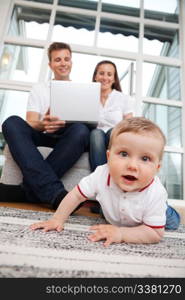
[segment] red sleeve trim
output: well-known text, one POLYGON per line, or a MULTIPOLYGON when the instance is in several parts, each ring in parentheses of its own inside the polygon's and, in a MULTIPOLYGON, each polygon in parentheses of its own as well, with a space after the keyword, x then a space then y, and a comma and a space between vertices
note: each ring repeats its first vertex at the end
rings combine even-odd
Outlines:
POLYGON ((144 225, 148 226, 149 227, 159 229, 160 228, 164 228, 165 226, 166 225, 156 226, 149 225, 144 223, 144 225))
POLYGON ((77 187, 80 193, 84 198, 88 199, 89 198, 85 196, 85 195, 81 190, 78 184, 77 187))

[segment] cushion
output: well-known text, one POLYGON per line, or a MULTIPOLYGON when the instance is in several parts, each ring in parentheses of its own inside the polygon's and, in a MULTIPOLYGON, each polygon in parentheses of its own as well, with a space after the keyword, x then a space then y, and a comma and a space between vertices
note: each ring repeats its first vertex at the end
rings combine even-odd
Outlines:
MULTIPOLYGON (((88 152, 85 152, 69 171, 62 177, 62 181, 63 181, 65 187, 68 191, 72 189, 83 177, 88 175, 89 173, 90 175, 90 168, 88 156, 88 152)), ((14 160, 10 152, 8 145, 6 145, 4 150, 5 162, 2 171, 0 182, 6 184, 19 185, 22 181, 22 173, 20 169, 14 160)), ((46 158, 52 150, 52 148, 44 147, 38 147, 39 151, 40 151, 44 158, 46 158)))

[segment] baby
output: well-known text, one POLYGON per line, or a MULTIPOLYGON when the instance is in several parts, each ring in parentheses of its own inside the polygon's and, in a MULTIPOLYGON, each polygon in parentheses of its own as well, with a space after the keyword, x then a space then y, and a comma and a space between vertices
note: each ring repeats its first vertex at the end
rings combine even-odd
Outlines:
POLYGON ((105 247, 113 243, 157 243, 162 239, 166 222, 167 198, 167 192, 156 175, 161 166, 161 162, 165 144, 165 137, 159 127, 149 120, 142 117, 135 117, 121 121, 113 130, 110 139, 109 147, 107 151, 107 164, 97 167, 95 171, 81 180, 79 184, 70 192, 65 197, 51 219, 31 225, 32 230, 43 228, 44 231, 55 230, 59 232, 64 228, 64 223, 77 206, 89 198, 95 198, 100 204, 105 218, 109 224, 101 224, 90 227, 91 232, 87 239, 93 242, 104 240, 105 247))

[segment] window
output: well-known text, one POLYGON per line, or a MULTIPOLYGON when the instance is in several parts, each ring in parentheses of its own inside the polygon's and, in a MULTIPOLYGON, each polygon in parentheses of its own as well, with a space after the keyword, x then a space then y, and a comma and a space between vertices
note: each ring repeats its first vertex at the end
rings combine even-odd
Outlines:
POLYGON ((169 57, 174 57, 178 58, 179 56, 179 35, 178 30, 171 28, 160 28, 160 27, 145 25, 144 29, 143 52, 146 54, 155 55, 157 55, 169 57))
POLYGON ((21 36, 25 38, 40 39, 46 39, 47 37, 48 32, 50 15, 50 11, 36 8, 25 7, 23 6, 18 6, 16 5, 13 11, 13 12, 9 29, 8 34, 12 36, 21 36))
MULTIPOLYGON (((26 111, 28 96, 28 92, 17 91, 0 89, 0 128, 2 124, 9 116, 14 115, 18 115, 24 119, 25 119, 26 115, 26 111)), ((0 133, 0 174, 4 162, 3 149, 4 151, 5 142, 4 138, 1 132, 0 133)))
POLYGON ((45 3, 52 4, 53 2, 53 0, 23 0, 26 1, 31 1, 36 2, 45 3))
POLYGON ((0 79, 8 79, 20 81, 28 81, 33 82, 38 80, 39 73, 42 60, 43 50, 38 48, 21 46, 8 44, 5 44, 4 47, 2 55, 0 59, 0 63, 1 67, 0 72, 0 79))
POLYGON ((161 99, 167 99, 180 101, 181 99, 180 84, 180 70, 178 67, 174 67, 156 64, 146 63, 144 63, 143 68, 143 96, 153 97, 157 97, 161 99))
POLYGON ((182 142, 181 138, 182 134, 182 127, 181 112, 181 108, 171 106, 154 104, 150 103, 145 103, 143 109, 143 115, 147 118, 148 118, 158 125, 163 131, 167 139, 167 145, 170 146, 176 147, 180 147, 182 146, 182 142))
POLYGON ((131 0, 133 1, 127 0, 123 1, 119 0, 102 0, 102 11, 105 12, 111 13, 118 14, 122 15, 135 16, 139 17, 140 13, 139 7, 140 5, 140 1, 138 0, 131 0))
POLYGON ((94 42, 95 30, 95 17, 88 16, 79 14, 71 14, 63 12, 60 12, 56 14, 55 24, 53 29, 53 33, 52 40, 55 41, 60 41, 70 43, 85 45, 90 45, 92 46, 94 42))
POLYGON ((26 115, 26 111, 28 96, 28 92, 19 91, 13 90, 6 90, 0 89, 0 109, 1 107, 0 116, 0 123, 2 124, 9 116, 14 115, 18 115, 25 119, 26 115))
POLYGON ((122 50, 136 52, 138 51, 138 46, 139 28, 139 24, 137 23, 126 22, 119 20, 111 20, 107 18, 101 18, 100 29, 100 31, 98 35, 98 47, 109 48, 118 50, 122 50))
POLYGON ((168 197, 171 199, 183 199, 183 192, 182 167, 182 155, 178 153, 165 153, 163 158, 162 167, 160 171, 159 176, 162 182, 166 188, 168 192, 168 197))
POLYGON ((95 10, 96 12, 97 8, 98 0, 59 0, 58 3, 60 5, 65 6, 78 8, 83 9, 95 10))
POLYGON ((158 0, 154 0, 156 1, 150 0, 144 0, 145 18, 147 18, 157 20, 161 20, 161 21, 177 23, 178 21, 178 1, 176 0, 162 0, 164 1, 158 0))

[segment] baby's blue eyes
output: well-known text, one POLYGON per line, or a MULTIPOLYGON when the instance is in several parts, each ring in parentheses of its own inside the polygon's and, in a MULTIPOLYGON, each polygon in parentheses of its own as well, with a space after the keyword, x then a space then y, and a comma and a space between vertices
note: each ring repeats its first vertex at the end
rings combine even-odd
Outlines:
POLYGON ((123 157, 129 156, 127 155, 129 154, 125 151, 121 151, 123 152, 120 152, 120 155, 123 157))
MULTIPOLYGON (((128 153, 126 151, 122 151, 118 154, 123 157, 128 157, 128 153)), ((146 156, 142 156, 144 157, 141 157, 141 160, 145 162, 152 160, 149 158, 151 157, 146 156)))
POLYGON ((144 161, 150 161, 150 158, 147 156, 143 156, 142 159, 144 161))

